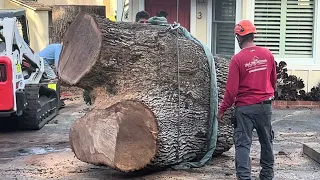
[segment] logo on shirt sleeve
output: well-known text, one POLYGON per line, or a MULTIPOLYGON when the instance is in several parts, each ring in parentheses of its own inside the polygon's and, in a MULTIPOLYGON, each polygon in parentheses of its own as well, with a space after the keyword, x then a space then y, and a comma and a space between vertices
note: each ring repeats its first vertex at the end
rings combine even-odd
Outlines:
POLYGON ((260 59, 256 56, 255 55, 252 59, 252 61, 245 64, 245 69, 250 73, 266 70, 267 68, 267 60, 265 59, 260 59))

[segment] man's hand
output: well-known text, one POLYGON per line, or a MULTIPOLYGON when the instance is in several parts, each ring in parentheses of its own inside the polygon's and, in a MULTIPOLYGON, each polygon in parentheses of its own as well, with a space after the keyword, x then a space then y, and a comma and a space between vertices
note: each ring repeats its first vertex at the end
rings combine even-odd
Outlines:
POLYGON ((219 114, 218 112, 218 116, 217 119, 219 123, 223 124, 224 122, 223 123, 222 118, 223 114, 219 114))

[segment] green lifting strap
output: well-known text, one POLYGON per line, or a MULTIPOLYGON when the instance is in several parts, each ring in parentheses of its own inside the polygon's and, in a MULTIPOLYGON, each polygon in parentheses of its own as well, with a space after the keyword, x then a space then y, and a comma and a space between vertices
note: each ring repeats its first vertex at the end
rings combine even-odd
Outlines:
MULTIPOLYGON (((182 31, 185 37, 193 41, 202 47, 207 57, 210 70, 210 79, 211 77, 210 86, 210 115, 208 139, 208 146, 206 154, 202 157, 202 159, 197 162, 183 162, 179 164, 172 167, 174 169, 178 170, 203 167, 201 166, 205 165, 208 161, 210 161, 216 148, 217 137, 218 129, 217 115, 218 107, 218 90, 216 76, 216 70, 214 60, 214 58, 209 48, 204 44, 189 33, 186 28, 185 28, 181 26, 177 29, 181 31, 182 31)), ((167 19, 163 17, 153 17, 148 20, 149 24, 156 25, 161 25, 170 27, 171 25, 167 23, 167 19)))

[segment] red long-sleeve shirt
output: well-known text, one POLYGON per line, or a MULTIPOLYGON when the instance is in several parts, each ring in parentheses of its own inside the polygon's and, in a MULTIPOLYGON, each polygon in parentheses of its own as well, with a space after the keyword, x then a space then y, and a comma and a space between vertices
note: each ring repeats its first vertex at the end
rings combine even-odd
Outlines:
POLYGON ((239 53, 233 56, 229 66, 228 81, 227 79, 226 89, 223 100, 220 106, 219 110, 219 114, 222 114, 235 103, 236 107, 249 105, 256 104, 273 97, 276 85, 277 78, 276 71, 276 66, 274 58, 272 54, 269 49, 262 47, 255 46, 248 48, 242 49, 239 53))

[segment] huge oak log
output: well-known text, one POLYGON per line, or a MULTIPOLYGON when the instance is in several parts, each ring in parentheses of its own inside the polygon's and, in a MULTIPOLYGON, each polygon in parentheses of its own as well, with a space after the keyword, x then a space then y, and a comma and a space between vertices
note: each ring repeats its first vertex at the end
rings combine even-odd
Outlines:
MULTIPOLYGON (((70 131, 70 139, 72 150, 80 160, 94 164, 102 164, 126 172, 142 169, 147 166, 152 167, 168 167, 186 161, 199 159, 206 151, 209 131, 210 97, 210 75, 207 58, 203 50, 199 45, 183 36, 180 31, 169 30, 165 27, 123 22, 115 23, 102 17, 81 12, 70 26, 63 41, 63 47, 60 59, 58 72, 62 81, 72 85, 90 90, 90 95, 94 102, 91 111, 74 123, 70 131), (177 58, 179 54, 179 62, 177 58)), ((222 151, 226 151, 225 145, 216 144, 222 151)), ((231 131, 227 128, 225 132, 230 135, 231 131)))

